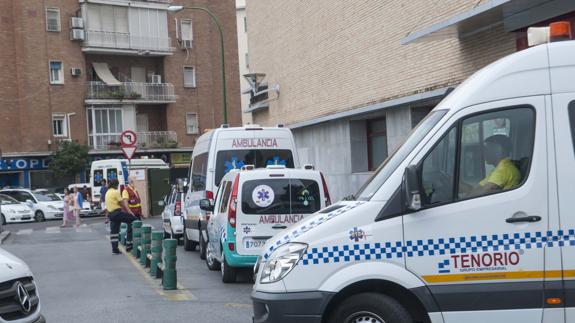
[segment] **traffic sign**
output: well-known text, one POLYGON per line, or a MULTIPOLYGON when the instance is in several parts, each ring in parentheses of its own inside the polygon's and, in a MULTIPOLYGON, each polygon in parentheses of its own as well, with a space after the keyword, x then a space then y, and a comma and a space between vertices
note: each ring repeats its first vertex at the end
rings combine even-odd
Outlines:
POLYGON ((137 140, 137 136, 135 132, 130 130, 125 130, 121 135, 120 140, 123 147, 135 147, 136 145, 137 140))
POLYGON ((125 147, 121 147, 123 153, 126 158, 126 159, 131 160, 135 154, 136 148, 135 146, 129 146, 131 147, 126 146, 125 147))

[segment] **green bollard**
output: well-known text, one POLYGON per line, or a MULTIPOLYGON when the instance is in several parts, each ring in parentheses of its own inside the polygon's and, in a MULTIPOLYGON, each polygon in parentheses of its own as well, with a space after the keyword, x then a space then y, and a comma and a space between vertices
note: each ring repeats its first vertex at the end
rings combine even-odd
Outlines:
POLYGON ((136 257, 137 258, 139 254, 138 252, 138 248, 140 244, 141 240, 141 232, 142 222, 140 221, 135 221, 133 222, 132 223, 132 227, 133 243, 132 256, 136 257))
POLYGON ((157 277, 158 273, 158 266, 162 261, 162 250, 163 232, 159 231, 153 231, 151 237, 152 237, 151 248, 150 271, 150 275, 153 277, 157 277))
POLYGON ((165 239, 163 242, 163 263, 162 284, 164 290, 173 290, 177 289, 177 283, 176 260, 177 260, 176 251, 178 241, 175 239, 165 239))
POLYGON ((127 224, 125 223, 121 223, 120 234, 119 233, 120 237, 119 238, 120 242, 122 245, 126 245, 126 240, 127 228, 127 224))
POLYGON ((141 238, 140 259, 140 264, 145 267, 146 267, 147 261, 147 257, 150 252, 151 238, 151 234, 152 228, 150 225, 146 225, 141 227, 141 238))

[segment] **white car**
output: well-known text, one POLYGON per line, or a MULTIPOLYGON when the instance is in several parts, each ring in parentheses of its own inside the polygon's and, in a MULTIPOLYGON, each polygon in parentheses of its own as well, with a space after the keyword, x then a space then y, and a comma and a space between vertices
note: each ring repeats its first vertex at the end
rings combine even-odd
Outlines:
POLYGON ((184 202, 185 190, 184 190, 176 185, 175 184, 169 194, 160 203, 165 206, 162 216, 164 233, 164 238, 170 238, 179 239, 183 237, 184 222, 183 221, 182 207, 184 202))
POLYGON ((45 319, 41 314, 41 308, 40 299, 36 284, 32 272, 25 262, 8 252, 0 248, 0 302, 3 304, 0 307, 0 322, 39 323, 46 323, 45 319))
POLYGON ((32 208, 23 203, 19 202, 13 198, 4 194, 0 194, 1 212, 1 222, 3 225, 9 223, 25 222, 29 222, 34 221, 34 212, 32 208))
POLYGON ((34 191, 27 189, 7 189, 0 191, 0 194, 4 194, 14 198, 18 201, 25 203, 34 210, 34 219, 38 222, 44 221, 48 219, 61 219, 63 216, 63 212, 64 202, 56 195, 52 193, 34 191))

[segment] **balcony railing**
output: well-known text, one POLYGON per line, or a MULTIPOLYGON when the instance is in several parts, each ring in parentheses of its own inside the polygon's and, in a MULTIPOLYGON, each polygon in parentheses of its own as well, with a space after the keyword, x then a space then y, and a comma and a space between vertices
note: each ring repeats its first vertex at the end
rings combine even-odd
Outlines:
POLYGON ((87 83, 87 93, 86 100, 126 100, 142 102, 175 102, 177 97, 175 93, 174 85, 165 83, 161 84, 151 83, 125 82, 118 86, 112 85, 97 81, 93 81, 87 83))
MULTIPOLYGON (((173 131, 149 131, 147 132, 137 132, 137 145, 138 149, 160 149, 177 148, 178 142, 177 133, 173 131)), ((120 150, 120 134, 89 134, 89 145, 94 150, 120 150)))
MULTIPOLYGON (((122 49, 144 51, 154 51, 169 52, 174 51, 174 48, 170 46, 172 40, 168 37, 147 37, 135 36, 128 33, 113 32, 101 31, 87 30, 84 42, 84 47, 96 47, 116 49, 122 49)), ((168 2, 168 0, 164 0, 163 1, 168 2)))

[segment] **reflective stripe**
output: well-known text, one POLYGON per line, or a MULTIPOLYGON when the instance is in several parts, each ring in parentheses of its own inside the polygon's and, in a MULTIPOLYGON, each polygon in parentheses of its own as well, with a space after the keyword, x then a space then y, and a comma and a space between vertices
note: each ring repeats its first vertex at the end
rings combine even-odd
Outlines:
POLYGON ((132 208, 140 207, 142 205, 140 204, 128 204, 129 207, 132 208))
POLYGON ((527 271, 505 272, 479 273, 453 274, 431 275, 423 275, 422 277, 426 282, 431 283, 463 282, 468 281, 500 280, 508 280, 525 279, 530 280, 535 279, 540 280, 544 278, 548 278, 575 277, 575 270, 567 270, 563 271, 559 270, 554 270, 552 271, 527 271))

